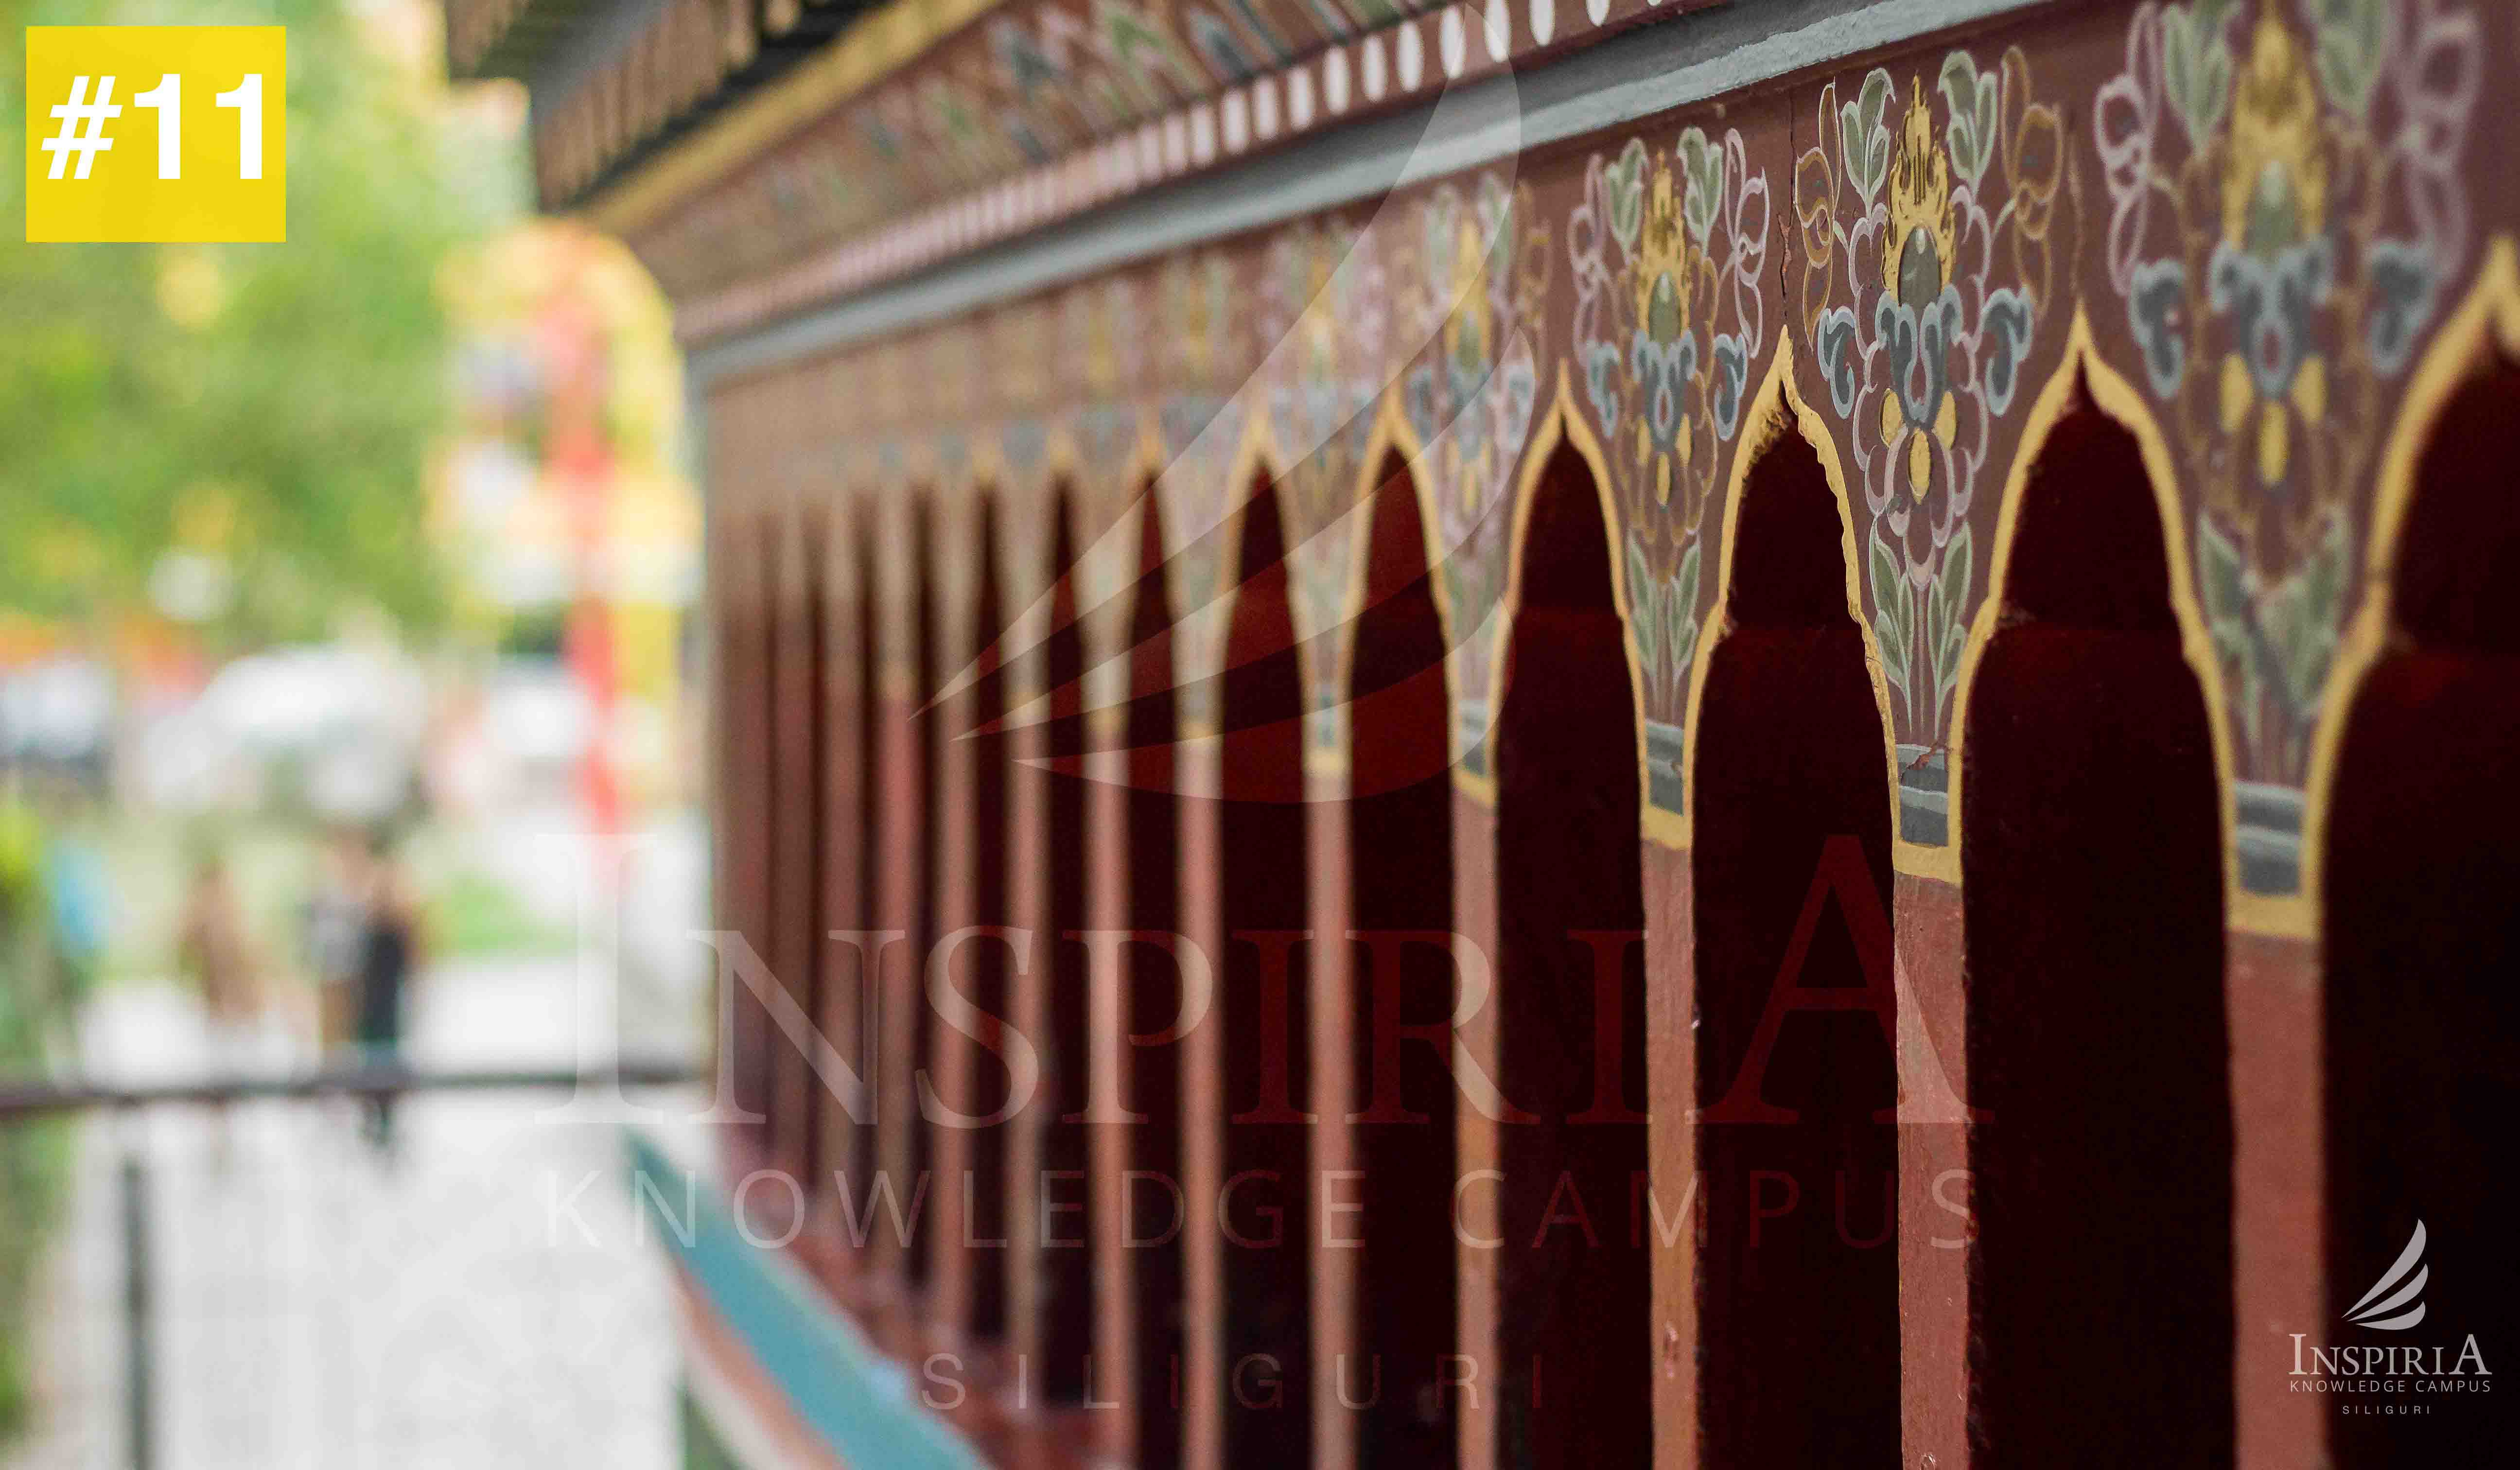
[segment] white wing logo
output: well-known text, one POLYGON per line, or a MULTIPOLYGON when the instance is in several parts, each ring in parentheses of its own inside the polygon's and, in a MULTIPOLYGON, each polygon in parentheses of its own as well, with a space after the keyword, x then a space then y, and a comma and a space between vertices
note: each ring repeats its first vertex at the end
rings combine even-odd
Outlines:
POLYGON ((2403 1253, 2375 1284, 2342 1315, 2347 1322, 2372 1329, 2395 1331, 2412 1328, 2424 1320, 2427 1309, 2419 1297, 2428 1280, 2429 1268, 2421 1263, 2426 1243, 2426 1229, 2419 1219, 2403 1253))

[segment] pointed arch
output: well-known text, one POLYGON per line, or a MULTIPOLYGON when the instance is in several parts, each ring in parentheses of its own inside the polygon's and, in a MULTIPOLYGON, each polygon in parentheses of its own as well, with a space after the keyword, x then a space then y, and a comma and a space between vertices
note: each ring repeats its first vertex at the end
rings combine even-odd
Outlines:
POLYGON ((1331 1087, 1316 1087, 1324 1121, 1356 1176, 1356 1228, 1338 1243, 1348 1286, 1331 1314, 1351 1328, 1351 1359, 1371 1364, 1375 1389, 1365 1407, 1333 1416, 1332 1428, 1391 1466, 1452 1465, 1456 1448, 1455 1405, 1440 1381, 1442 1364, 1458 1348, 1459 1258, 1450 1212, 1432 1203, 1449 1197, 1457 1178, 1457 1098, 1449 1052, 1410 1041, 1451 1036, 1456 981, 1452 951, 1427 937, 1455 933, 1455 840, 1447 644, 1432 594, 1441 580, 1428 557, 1422 499, 1404 460, 1392 449, 1367 507, 1363 573, 1345 690, 1355 746, 1338 807, 1325 813, 1344 842, 1344 893, 1328 898, 1357 940, 1344 948, 1344 993, 1323 997, 1347 1048, 1320 1060, 1331 1087))
POLYGON ((1035 991, 1023 1012, 1042 1043, 1045 1088, 1032 1106, 1029 1169, 1015 1178, 1031 1225, 1032 1294, 1022 1305, 1042 1356, 1044 1401, 1066 1408, 1084 1404, 1094 1394, 1091 1369, 1101 1259, 1092 1242, 1108 1228, 1092 1176, 1093 1013, 1089 953, 1081 935, 1093 925, 1088 895, 1091 788, 1075 758, 1081 748, 1085 636, 1078 617, 1075 482, 1054 477, 1046 493, 1042 542, 1031 552, 1036 570, 1049 578, 1038 602, 1049 623, 1025 657, 1034 668, 1040 720, 1009 741, 1019 804, 1031 807, 1031 819, 1010 833, 1010 850, 1031 864, 1031 906, 1023 920, 1039 927, 1023 987, 1035 991))
POLYGON ((2175 611, 2168 525, 2135 435, 2078 390, 2023 449, 2026 464, 1986 593, 1993 635, 1977 652, 1965 724, 1954 730, 1977 763, 1954 816, 1970 820, 1961 853, 1965 1086, 1990 1123, 1966 1136, 1975 1225, 1967 1265, 1968 1420, 1974 1442, 1998 1460, 2045 1465, 2227 1464, 2234 1453, 2234 1125, 2226 958, 2227 843, 2208 706, 2175 611), (2101 1444, 2089 1427, 2131 1392, 2151 1409, 2101 1444), (2056 1084, 2070 1074, 2113 1079, 2107 1106, 2056 1084), (2153 1200, 2144 1211, 2092 1210, 2093 1199, 2153 1200), (2080 1330, 2060 1341, 2053 1325, 2067 1319, 2080 1330))
MULTIPOLYGON (((1115 1191, 1110 1225, 1097 1243, 1108 1274, 1102 1300, 1125 1302, 1124 1321, 1097 1341, 1115 1365, 1098 1374, 1098 1384, 1116 1384, 1125 1408, 1128 1462, 1153 1470, 1176 1470, 1185 1452, 1181 1383, 1186 1348, 1186 1251, 1171 1190, 1187 1179, 1185 1089, 1189 1048, 1179 1032, 1191 992, 1181 960, 1161 946, 1137 942, 1103 969, 1113 993, 1097 999, 1098 1040, 1109 1059, 1112 1094, 1141 1120, 1102 1131, 1104 1189, 1115 1191)), ((1119 840, 1119 861, 1100 868, 1112 891, 1096 896, 1100 926, 1169 936, 1183 932, 1183 811, 1178 791, 1172 613, 1166 593, 1167 545, 1149 469, 1141 499, 1117 523, 1133 531, 1134 570, 1126 593, 1127 628, 1116 655, 1120 702, 1095 711, 1112 744, 1106 755, 1117 788, 1096 793, 1119 812, 1098 836, 1119 840)))
POLYGON ((1599 1464, 1647 1464, 1651 1453, 1652 1257, 1634 1219, 1636 1181, 1651 1169, 1643 1096, 1648 1073, 1639 697, 1636 653, 1621 611, 1615 517, 1603 484, 1573 440, 1555 429, 1540 438, 1515 516, 1491 735, 1495 813, 1494 904, 1497 931, 1493 1040, 1496 1090, 1530 1116, 1505 1120, 1492 1132, 1502 1250, 1494 1265, 1498 1432, 1505 1460, 1545 1469, 1599 1464), (1543 1364, 1585 1363, 1573 1374, 1543 1364))
MULTIPOLYGON (((1709 648, 1730 622, 1741 507, 1749 478, 1765 456, 1787 434, 1797 436, 1815 456, 1839 512, 1847 612, 1858 626, 1884 738, 1883 762, 1890 789, 1892 832, 1897 833, 1898 770, 1889 693, 1882 652, 1866 607, 1860 577, 1850 483, 1825 420, 1804 402, 1795 381, 1793 338, 1781 336, 1769 372, 1743 413, 1743 427, 1725 491, 1718 538, 1716 591, 1704 624, 1687 696, 1684 755, 1684 815, 1673 846, 1691 846, 1697 808, 1697 738, 1702 720, 1709 648)), ((1904 870, 1919 870, 1905 865, 1894 837, 1893 861, 1904 870)))
MULTIPOLYGON (((1509 520, 1506 553, 1506 577, 1490 664, 1500 684, 1490 694, 1491 720, 1501 707, 1512 621, 1526 601, 1526 577, 1532 514, 1545 479, 1561 452, 1580 462, 1598 501, 1604 541, 1611 607, 1619 620, 1631 696, 1635 772, 1639 786, 1639 808, 1645 832, 1668 845, 1680 845, 1649 800, 1642 656, 1635 638, 1625 557, 1619 551, 1625 528, 1619 514, 1606 455, 1573 399, 1567 365, 1561 362, 1548 410, 1526 443, 1509 520)), ((1493 789, 1485 795, 1493 805, 1493 789)))
POLYGON ((1965 741, 1977 668, 2001 622, 2001 589, 2008 584, 2028 477, 2049 437, 2083 398, 2134 439, 2156 509, 2169 578, 2169 608, 2178 625, 2182 653, 2205 693, 2224 842, 2225 904, 2233 923, 2270 932, 2299 932, 2300 918, 2284 916, 2285 901, 2247 893, 2240 884, 2236 833, 2235 759, 2228 731, 2222 671, 2198 598, 2186 513, 2180 497, 2177 463, 2170 444, 2138 389, 2099 355, 2084 309, 2076 307, 2062 358, 2031 405, 2000 502, 1986 593, 1972 620, 1961 659, 1952 718, 1951 824, 1941 877, 1958 884, 1964 829, 1965 741))
MULTIPOLYGON (((2348 715, 2358 688, 2386 651, 2391 630, 2392 602, 2407 523, 2417 489, 2421 457, 2451 401, 2482 363, 2498 352, 2505 361, 2520 360, 2520 245, 2507 236, 2495 239, 2466 297, 2443 325, 2413 372, 2381 457, 2367 532, 2362 601, 2344 636, 2314 742, 2304 793, 2302 899, 2313 914, 2323 900, 2327 820, 2348 715)), ((2300 930, 2312 933, 2315 920, 2305 916, 2300 930)))
MULTIPOLYGON (((2520 302, 2509 241, 2497 242, 2483 277, 2426 356, 2385 458, 2352 680, 2330 693, 2334 732, 2313 771, 2319 977, 2317 998, 2323 1309, 2351 1314, 2370 1282, 2415 1239, 2437 1282, 2456 1282, 2455 1293, 2401 1301, 2406 1314, 2366 1326, 2423 1326, 2420 1335, 2456 1341, 2467 1324, 2512 1318, 2520 1295, 2498 1248, 2520 1200, 2520 1152, 2505 1122, 2520 1099, 2520 1009, 2508 981, 2520 964, 2520 506, 2510 480, 2520 458, 2520 302)), ((2344 1419, 2329 1434, 2337 1463, 2483 1463, 2499 1440, 2487 1421, 2468 1415, 2400 1426, 2344 1419)))
POLYGON ((1312 1318, 1307 1244, 1312 1211, 1311 997, 1305 969, 1310 872, 1304 758, 1304 676, 1297 653, 1282 498, 1256 455, 1250 492, 1231 518, 1222 667, 1217 679, 1216 886, 1222 924, 1216 1025, 1220 1021, 1221 1181, 1241 1181, 1218 1201, 1218 1224, 1227 1235, 1221 1330, 1229 1364, 1263 1356, 1276 1359, 1282 1379, 1281 1403, 1228 1396, 1225 1432, 1238 1465, 1298 1467, 1310 1463, 1312 1318))

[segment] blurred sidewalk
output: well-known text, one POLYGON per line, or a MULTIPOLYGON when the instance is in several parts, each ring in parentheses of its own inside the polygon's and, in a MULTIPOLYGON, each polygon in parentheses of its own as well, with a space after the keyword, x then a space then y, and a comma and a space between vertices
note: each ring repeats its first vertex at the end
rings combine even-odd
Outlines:
MULTIPOLYGON (((37 1357, 43 1420, 4 1470, 120 1470, 125 1452, 119 1161, 134 1147, 149 1161, 157 1303, 157 1436, 160 1470, 520 1466, 663 1470, 674 1462, 677 1440, 670 1305, 660 1254, 632 1232, 616 1124, 598 1118, 551 1119, 561 1096, 495 1093, 406 1099, 396 1112, 397 1156, 386 1165, 363 1146, 350 1103, 267 1101, 237 1105, 224 1148, 214 1113, 189 1108, 86 1122, 71 1224, 51 1275, 37 1357)), ((567 958, 439 967, 416 989, 409 1055, 430 1065, 572 1063, 572 963, 567 958)), ((81 1038, 91 1070, 118 1080, 198 1073, 206 1049, 193 1000, 168 988, 127 987, 99 998, 81 1038)))

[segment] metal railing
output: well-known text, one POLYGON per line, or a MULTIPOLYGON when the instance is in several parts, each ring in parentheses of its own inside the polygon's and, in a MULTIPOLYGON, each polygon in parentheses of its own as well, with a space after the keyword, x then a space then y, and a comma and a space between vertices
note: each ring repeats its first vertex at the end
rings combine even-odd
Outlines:
MULTIPOLYGON (((571 1412, 558 1400, 603 1394, 624 1345, 588 1316, 612 1296, 608 1270, 651 1287, 650 1361, 670 1378, 672 1354, 656 1253, 639 1234, 627 1199, 582 1185, 588 1176, 618 1177, 618 1134, 598 1120, 522 1099, 679 1088, 705 1076, 686 1057, 643 1057, 592 1071, 510 1066, 450 1069, 360 1060, 277 1075, 187 1078, 137 1085, 71 1080, 0 1082, 0 1128, 68 1115, 91 1119, 62 1253, 70 1286, 33 1315, 46 1365, 76 1380, 83 1336, 87 1380, 70 1394, 80 1448, 32 1461, 48 1466, 386 1465, 424 1457, 396 1437, 472 1438, 487 1452, 498 1428, 428 1410, 423 1399, 466 1392, 427 1381, 504 1344, 519 1361, 479 1365, 517 1390, 499 1408, 562 1450, 537 1454, 545 1466, 637 1462, 590 1441, 611 1414, 571 1412), (399 1111, 389 1150, 368 1129, 376 1107, 399 1111), (589 1372, 572 1374, 555 1361, 583 1349, 589 1372)), ((672 1445, 671 1384, 658 1381, 653 1413, 660 1447, 672 1445)), ((507 1462, 513 1446, 469 1462, 507 1462)))

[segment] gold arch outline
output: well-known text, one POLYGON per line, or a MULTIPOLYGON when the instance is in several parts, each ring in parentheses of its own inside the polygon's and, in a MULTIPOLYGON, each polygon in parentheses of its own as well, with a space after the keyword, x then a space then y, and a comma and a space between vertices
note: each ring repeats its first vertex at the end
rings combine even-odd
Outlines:
POLYGON ((1732 630, 1729 605, 1735 573, 1738 519, 1750 472, 1789 435, 1800 437, 1817 459, 1838 513, 1846 607, 1858 630, 1881 728, 1894 871, 1914 871, 1909 844, 1898 838, 1899 793, 1896 731, 1891 714, 1884 661, 1864 602, 1849 482, 1828 423, 1804 400, 1795 382, 1793 337, 1782 333, 1769 370, 1742 417, 1743 427, 1728 481, 1719 537, 1719 572, 1713 606, 1703 621, 1687 697, 1683 735, 1683 811, 1672 847, 1693 846, 1693 823, 1700 804, 1696 781, 1706 673, 1725 637, 1732 630))
MULTIPOLYGON (((1352 766, 1353 727, 1348 705, 1352 702, 1355 641, 1367 592, 1366 581, 1384 462, 1396 456, 1403 461, 1418 507, 1427 567, 1434 568, 1438 538, 1432 528, 1432 507, 1425 490, 1429 478, 1416 469, 1421 451, 1400 409, 1397 379, 1376 396, 1367 438, 1342 515, 1362 516, 1350 539, 1339 601, 1335 654, 1347 677, 1340 688, 1334 740, 1328 748, 1316 750, 1309 741, 1309 706, 1305 760, 1307 769, 1325 776, 1344 776, 1352 766)), ((1445 616, 1442 578, 1430 578, 1440 619, 1445 616)), ((1446 718, 1452 718, 1450 670, 1446 670, 1446 718)))
MULTIPOLYGON (((1216 585, 1195 601, 1185 597, 1169 556, 1164 582, 1177 633, 1187 605, 1189 617, 1216 618, 1216 667, 1201 669, 1199 678, 1212 678, 1222 673, 1222 660, 1242 575, 1241 563, 1242 520, 1252 498, 1247 488, 1265 471, 1271 496, 1280 496, 1280 476, 1266 468, 1279 459, 1264 405, 1252 394, 1228 399, 1226 413, 1240 404, 1242 423, 1223 481, 1224 514, 1206 533, 1225 537, 1218 556, 1216 585)), ((1183 716, 1176 721, 1184 740, 1213 740, 1221 734, 1213 722, 1183 716)), ((1178 650, 1184 641, 1176 637, 1176 680, 1182 671, 1178 650)), ((1158 473, 1158 479, 1174 471, 1168 461, 1158 473)), ((1282 527, 1285 524, 1285 505, 1278 504, 1282 527)), ((1311 673, 1299 656, 1299 670, 1307 680, 1311 673)))
POLYGON ((2281 902, 2300 911, 2293 933, 2316 938, 2322 911, 2326 828, 2349 713, 2365 678, 2390 650, 2400 542, 2416 494, 2419 462, 2450 400, 2493 354, 2520 362, 2520 249, 2509 235, 2493 239, 2476 278, 2457 308, 2444 322, 2412 374, 2384 448, 2365 535, 2364 580, 2360 606, 2345 635, 2314 737, 2304 792, 2300 893, 2281 902))
MULTIPOLYGON (((1071 529, 1080 552, 1079 567, 1096 557, 1106 557, 1120 564, 1113 574, 1113 595, 1133 597, 1143 571, 1137 558, 1155 479, 1163 467, 1161 444, 1143 401, 1119 400, 1131 410, 1135 432, 1123 443, 1123 459, 1108 474, 1079 473, 1071 529)), ((1128 641, 1129 626, 1107 613, 1086 619, 1088 687, 1095 687, 1095 673, 1113 659, 1130 659, 1134 651, 1128 641)), ((1126 727, 1126 702, 1089 707, 1086 721, 1098 739, 1111 739, 1126 727)), ((1165 617, 1171 619, 1169 581, 1158 580, 1158 593, 1166 599, 1165 617)), ((1119 676, 1125 688, 1128 675, 1119 676)))
MULTIPOLYGON (((1630 688, 1633 775, 1638 783, 1641 836, 1669 845, 1650 800, 1647 775, 1642 663, 1634 634, 1621 542, 1625 529, 1603 449, 1573 402, 1566 363, 1560 360, 1549 408, 1527 441, 1513 495, 1506 548, 1506 577, 1492 633, 1488 720, 1491 734, 1502 715, 1511 672, 1508 665, 1512 628, 1520 610, 1530 519, 1540 482, 1558 447, 1572 448, 1585 465, 1598 498, 1604 533, 1604 551, 1630 688)), ((1456 781, 1492 807, 1496 800, 1495 777, 1474 778, 1457 768, 1456 781)))
POLYGON ((1962 798, 1966 777, 1964 750, 1977 669, 2002 618, 2027 483, 2056 427, 2075 410, 2077 397, 2087 392, 2093 408, 2136 440, 2163 541, 2171 609, 2179 629, 2182 656, 2196 679, 2205 704, 2216 784, 2227 924, 2258 932, 2289 932, 2266 906, 2287 902, 2247 893, 2240 884, 2236 814, 2236 756, 2229 732, 2222 669, 2200 602, 2178 467, 2166 436, 2140 392, 2099 352, 2084 308, 2078 304, 2068 326, 2063 355, 2030 406, 1999 501, 1987 585, 1970 626, 1956 689, 1949 739, 1949 838, 1935 875, 1961 884, 1962 798))

